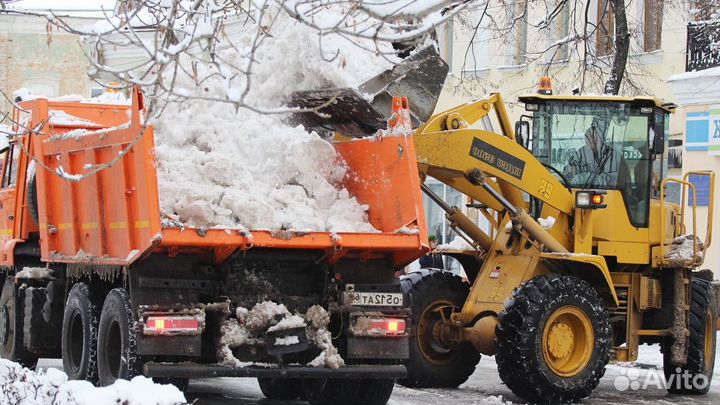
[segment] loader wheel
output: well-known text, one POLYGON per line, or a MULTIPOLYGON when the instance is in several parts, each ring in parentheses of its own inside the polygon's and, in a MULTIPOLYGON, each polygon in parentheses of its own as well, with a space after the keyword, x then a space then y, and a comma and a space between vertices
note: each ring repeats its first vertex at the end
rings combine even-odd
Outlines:
POLYGON ((496 333, 498 348, 496 359, 500 377, 512 392, 525 400, 535 403, 564 403, 575 402, 588 396, 597 387, 609 360, 610 332, 608 317, 603 302, 593 287, 585 281, 571 276, 547 275, 534 278, 518 288, 504 310, 500 314, 496 333))
POLYGON ((302 381, 299 379, 285 379, 263 378, 258 378, 258 383, 262 392, 266 398, 276 400, 292 400, 300 398, 302 395, 302 381))
POLYGON ((135 330, 134 326, 136 322, 135 315, 132 309, 129 295, 124 288, 114 288, 106 297, 100 318, 98 333, 98 372, 100 385, 105 386, 112 384, 116 379, 124 379, 129 380, 139 374, 135 330))
POLYGON ((71 288, 66 304, 63 319, 61 347, 64 371, 71 380, 86 380, 96 384, 98 379, 97 370, 97 344, 98 322, 100 315, 100 303, 88 284, 84 283, 77 283, 71 288))
POLYGON ((27 368, 34 368, 38 360, 37 356, 26 350, 23 344, 23 305, 17 298, 16 291, 12 276, 6 278, 2 290, 0 297, 0 357, 9 360, 16 362, 27 368))
POLYGON ((451 313, 461 309, 469 293, 469 285, 462 282, 460 277, 447 272, 432 271, 423 275, 418 273, 409 275, 403 279, 403 287, 410 298, 412 315, 410 333, 409 358, 404 362, 407 368, 407 378, 397 381, 402 385, 409 387, 432 388, 454 388, 465 382, 474 371, 481 356, 469 343, 450 345, 441 340, 441 326, 443 319, 448 319, 451 313))
POLYGON ((355 401, 361 388, 360 384, 360 380, 346 379, 305 379, 302 381, 303 389, 303 394, 310 405, 324 405, 355 404, 355 401))
POLYGON ((717 323, 717 313, 713 306, 712 288, 711 283, 703 279, 693 278, 691 284, 689 323, 690 334, 688 344, 687 364, 682 368, 671 364, 671 351, 672 339, 668 337, 663 342, 664 373, 667 384, 667 389, 670 393, 685 394, 706 394, 709 390, 713 375, 716 351, 717 323))

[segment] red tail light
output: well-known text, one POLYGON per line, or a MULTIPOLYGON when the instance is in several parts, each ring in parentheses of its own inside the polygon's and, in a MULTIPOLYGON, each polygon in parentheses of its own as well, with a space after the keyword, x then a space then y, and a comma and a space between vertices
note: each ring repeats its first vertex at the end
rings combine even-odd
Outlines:
POLYGON ((167 334, 171 335, 176 334, 192 334, 201 332, 199 321, 195 318, 191 317, 175 316, 149 316, 145 323, 144 334, 149 335, 160 335, 167 334))
POLYGON ((386 335, 397 335, 404 334, 406 330, 406 323, 405 319, 387 318, 383 318, 379 319, 371 319, 371 332, 381 332, 386 335))

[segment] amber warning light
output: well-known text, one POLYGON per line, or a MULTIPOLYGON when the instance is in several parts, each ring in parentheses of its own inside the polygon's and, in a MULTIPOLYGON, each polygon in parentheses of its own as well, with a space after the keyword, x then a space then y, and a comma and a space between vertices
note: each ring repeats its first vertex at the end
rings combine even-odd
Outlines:
POLYGON ((544 95, 551 95, 553 94, 551 78, 547 76, 541 76, 538 89, 538 93, 544 95))

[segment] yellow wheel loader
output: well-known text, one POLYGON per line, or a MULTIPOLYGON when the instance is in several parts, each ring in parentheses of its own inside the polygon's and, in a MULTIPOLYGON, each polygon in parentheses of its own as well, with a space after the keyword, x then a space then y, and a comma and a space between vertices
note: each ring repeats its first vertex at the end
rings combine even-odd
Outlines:
POLYGON ((422 189, 445 210, 451 224, 472 243, 474 250, 447 252, 460 260, 472 285, 465 287, 459 277, 437 272, 419 272, 404 279, 413 300, 413 338, 405 385, 417 387, 452 387, 463 383, 474 370, 480 354, 495 355, 501 379, 517 396, 535 403, 577 402, 596 389, 608 361, 636 361, 639 343, 659 344, 664 354, 665 381, 670 392, 705 393, 709 389, 714 367, 717 311, 711 286, 712 274, 696 272, 711 241, 713 202, 710 197, 704 238, 698 237, 696 214, 697 191, 688 176, 707 176, 713 196, 714 172, 689 172, 681 179, 666 178, 667 165, 663 157, 669 117, 675 106, 650 98, 532 95, 519 98, 529 113, 512 128, 501 96, 495 93, 487 98, 433 116, 413 134, 421 179, 430 176, 468 195, 491 225, 486 231, 473 224, 458 208, 448 206, 426 186, 422 189), (693 201, 688 208, 664 200, 670 183, 679 184, 683 201, 693 201), (499 129, 495 131, 489 118, 493 111, 499 129))
POLYGON ((537 403, 573 403, 593 393, 609 361, 627 362, 637 359, 639 343, 658 344, 663 352, 666 383, 672 393, 705 393, 709 389, 714 367, 717 311, 711 286, 712 273, 697 271, 711 242, 713 207, 714 172, 707 171, 687 173, 682 179, 667 178, 666 149, 669 116, 676 106, 648 97, 586 96, 553 96, 546 79, 541 94, 519 97, 527 113, 513 125, 499 93, 428 117, 426 99, 434 105, 436 98, 426 96, 437 89, 439 66, 433 52, 419 51, 412 61, 421 80, 407 78, 406 70, 380 78, 391 85, 371 87, 381 90, 355 98, 350 108, 338 113, 332 94, 348 95, 351 91, 327 90, 296 95, 296 105, 314 108, 315 128, 353 136, 377 129, 388 94, 397 95, 408 89, 424 98, 422 108, 409 113, 406 102, 394 103, 393 116, 411 117, 419 126, 412 132, 421 180, 432 177, 470 197, 472 208, 491 225, 485 230, 423 185, 423 191, 444 210, 452 227, 471 244, 468 250, 445 252, 461 262, 470 284, 448 272, 424 270, 404 276, 405 293, 412 310, 410 353, 404 385, 412 387, 458 387, 472 374, 482 354, 495 356, 502 381, 520 398, 537 403), (709 180, 709 203, 705 228, 700 238, 696 208, 699 194, 689 176, 709 180), (670 185, 680 188, 682 206, 664 200, 670 185))

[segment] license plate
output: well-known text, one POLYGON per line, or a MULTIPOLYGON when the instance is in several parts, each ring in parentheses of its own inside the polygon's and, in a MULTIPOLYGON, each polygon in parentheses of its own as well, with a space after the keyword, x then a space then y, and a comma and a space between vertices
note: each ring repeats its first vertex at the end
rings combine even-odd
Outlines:
POLYGON ((363 292, 346 292, 346 302, 356 306, 392 306, 399 307, 403 306, 403 293, 385 293, 363 292))

